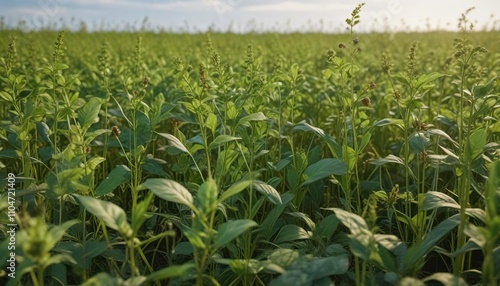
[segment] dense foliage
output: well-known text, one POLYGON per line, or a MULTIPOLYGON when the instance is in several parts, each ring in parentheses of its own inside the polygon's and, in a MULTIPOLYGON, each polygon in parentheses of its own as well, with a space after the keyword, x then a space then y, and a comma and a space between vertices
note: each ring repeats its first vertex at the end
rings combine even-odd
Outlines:
MULTIPOLYGON (((341 35, 311 34, 172 34, 100 32, 1 31, 0 94, 0 170, 5 190, 9 173, 16 175, 16 278, 9 278, 4 270, 1 284, 17 285, 272 285, 419 285, 437 280, 445 285, 498 284, 500 269, 500 135, 499 32, 471 32, 465 17, 461 19, 462 33, 355 34, 360 5, 348 20, 349 33, 341 35)), ((0 265, 5 266, 8 256, 7 195, 4 191, 1 202, 0 265)))

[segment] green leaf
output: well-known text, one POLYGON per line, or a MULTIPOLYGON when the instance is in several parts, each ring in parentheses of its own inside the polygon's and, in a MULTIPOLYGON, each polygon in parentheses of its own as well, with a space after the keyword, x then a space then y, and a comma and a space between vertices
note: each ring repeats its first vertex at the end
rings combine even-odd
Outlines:
POLYGON ((250 228, 258 226, 258 224, 252 220, 244 219, 229 221, 220 225, 217 230, 217 234, 214 241, 213 248, 214 250, 219 249, 225 246, 244 232, 250 228))
POLYGON ((239 193, 245 189, 245 188, 249 187, 252 182, 251 180, 244 180, 233 184, 231 187, 224 192, 223 192, 219 198, 218 202, 221 203, 225 201, 229 198, 239 193))
POLYGON ((404 161, 402 159, 391 154, 383 158, 375 159, 370 161, 370 163, 375 165, 380 166, 389 163, 394 163, 404 165, 404 161))
POLYGON ((165 279, 170 279, 172 278, 184 276, 196 270, 196 266, 193 262, 188 262, 188 263, 166 267, 150 274, 147 278, 147 281, 159 281, 165 279))
POLYGON ((218 203, 217 204, 218 192, 218 187, 216 183, 212 178, 209 178, 199 187, 197 197, 196 196, 197 204, 201 212, 208 215, 209 214, 216 210, 218 203))
POLYGON ((163 137, 168 139, 170 144, 174 147, 181 151, 185 153, 189 153, 188 149, 181 143, 181 141, 174 136, 170 134, 164 133, 156 133, 159 135, 163 137))
POLYGON ((286 242, 298 240, 309 239, 311 238, 311 234, 299 226, 292 224, 288 224, 280 228, 280 230, 278 234, 273 242, 275 244, 280 244, 284 242, 286 242))
POLYGON ((270 241, 271 237, 275 232, 277 228, 275 226, 278 219, 284 210, 291 201, 293 199, 294 195, 289 192, 281 195, 282 204, 274 207, 271 211, 267 213, 265 218, 261 225, 261 230, 260 234, 264 239, 270 241))
POLYGON ((99 185, 96 190, 96 195, 99 196, 105 195, 112 192, 114 190, 119 186, 130 181, 130 169, 125 165, 117 165, 109 174, 99 185))
POLYGON ((212 134, 214 134, 216 130, 217 124, 217 118, 215 114, 211 113, 210 113, 207 118, 205 124, 206 127, 211 130, 212 134))
POLYGON ((338 219, 350 230, 352 234, 356 235, 360 233, 363 233, 369 230, 368 226, 365 220, 357 214, 351 213, 342 209, 336 208, 325 208, 325 210, 329 210, 333 211, 338 219))
POLYGON ((83 283, 81 286, 107 286, 109 285, 124 286, 124 280, 119 277, 115 277, 105 272, 102 272, 95 275, 83 283))
POLYGON ((220 135, 216 137, 212 143, 210 143, 209 148, 209 149, 213 149, 218 147, 228 142, 239 140, 241 140, 241 138, 228 135, 220 135))
POLYGON ((78 110, 78 119, 81 126, 85 129, 87 129, 91 125, 99 121, 99 117, 98 117, 101 107, 101 101, 100 99, 96 97, 92 97, 83 107, 78 110))
POLYGON ((417 90, 421 88, 428 89, 429 85, 430 84, 436 80, 437 79, 445 76, 447 75, 436 72, 431 72, 433 73, 421 75, 417 78, 415 83, 415 87, 417 90))
POLYGON ((321 220, 316 229, 314 230, 313 235, 314 238, 325 238, 329 239, 335 232, 340 222, 340 220, 333 214, 331 214, 321 220))
POLYGON ((431 139, 427 138, 423 132, 419 132, 412 134, 409 138, 408 142, 409 142, 410 151, 413 153, 418 153, 422 152, 426 150, 429 144, 430 140, 431 139))
POLYGON ((94 171, 100 163, 104 162, 105 160, 105 158, 98 156, 94 156, 86 162, 86 166, 89 170, 94 171))
POLYGON ((460 277, 454 276, 453 274, 449 273, 435 273, 429 276, 428 276, 421 280, 424 282, 433 281, 431 280, 439 281, 444 286, 468 286, 468 285, 464 279, 460 277))
POLYGON ((73 226, 79 222, 78 220, 69 220, 71 221, 67 221, 60 225, 54 226, 48 231, 45 240, 48 249, 52 249, 62 238, 68 229, 73 226))
POLYGON ((249 121, 262 121, 267 119, 267 117, 261 112, 257 112, 243 117, 239 120, 237 126, 242 125, 247 126, 249 121))
POLYGON ((304 173, 306 180, 300 185, 303 186, 327 177, 331 175, 343 175, 347 173, 347 166, 342 160, 330 158, 322 159, 314 164, 310 165, 305 169, 304 173))
POLYGON ((408 249, 399 268, 401 273, 413 273, 413 271, 418 269, 422 266, 418 263, 422 263, 422 258, 429 253, 438 242, 454 228, 460 224, 460 218, 458 213, 444 220, 437 226, 432 230, 425 235, 424 240, 408 249))
POLYGON ((132 219, 131 224, 135 234, 138 230, 139 230, 146 218, 146 212, 147 212, 154 194, 150 193, 148 194, 147 194, 145 198, 137 204, 132 212, 132 219))
POLYGON ((275 286, 285 285, 289 286, 320 285, 318 286, 327 285, 332 285, 332 281, 329 277, 333 275, 340 275, 346 273, 349 267, 349 255, 341 255, 332 257, 309 259, 296 259, 293 264, 289 266, 287 270, 280 276, 272 281, 270 285, 275 286))
POLYGON ((152 178, 154 179, 148 179, 143 183, 141 185, 141 189, 145 188, 150 190, 158 197, 167 201, 173 202, 185 205, 195 211, 197 210, 193 203, 193 198, 191 194, 185 187, 178 183, 174 181, 166 179, 152 178))
POLYGON ((106 226, 112 229, 119 231, 122 236, 127 237, 132 234, 132 229, 127 220, 126 214, 124 210, 120 207, 110 202, 105 201, 81 195, 73 194, 73 195, 84 208, 105 223, 106 226))
POLYGON ((342 158, 342 148, 331 136, 327 134, 320 128, 312 126, 305 122, 301 122, 294 126, 293 131, 300 131, 311 132, 322 139, 322 140, 326 142, 332 154, 336 156, 336 158, 342 158))
POLYGON ((466 147, 466 151, 467 151, 470 157, 470 160, 473 160, 483 153, 484 146, 486 145, 487 138, 487 134, 486 129, 482 128, 475 131, 470 135, 467 141, 466 147))
POLYGON ((425 192, 422 207, 423 210, 430 210, 442 207, 448 207, 458 209, 460 209, 460 205, 452 198, 445 194, 441 192, 438 192, 430 191, 426 193, 425 192))
POLYGON ((389 118, 385 118, 383 119, 378 121, 373 124, 373 127, 379 127, 383 126, 394 125, 402 129, 404 125, 404 123, 402 119, 389 118))
POLYGON ((275 188, 268 184, 264 182, 260 181, 254 181, 253 183, 253 187, 258 191, 263 194, 267 196, 268 198, 273 204, 278 205, 282 204, 282 201, 280 195, 276 190, 275 188))

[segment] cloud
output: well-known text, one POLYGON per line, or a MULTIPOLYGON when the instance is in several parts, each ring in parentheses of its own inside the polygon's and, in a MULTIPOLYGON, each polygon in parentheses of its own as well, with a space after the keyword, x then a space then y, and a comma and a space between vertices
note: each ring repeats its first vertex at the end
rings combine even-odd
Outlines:
POLYGON ((316 12, 330 10, 335 10, 352 9, 352 4, 333 4, 304 2, 290 1, 281 1, 276 3, 264 4, 252 5, 242 8, 242 10, 252 12, 312 12, 316 12))

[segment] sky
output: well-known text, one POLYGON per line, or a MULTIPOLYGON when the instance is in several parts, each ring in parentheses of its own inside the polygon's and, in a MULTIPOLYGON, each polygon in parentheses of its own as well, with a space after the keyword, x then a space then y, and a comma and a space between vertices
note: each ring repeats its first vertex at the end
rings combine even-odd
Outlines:
MULTIPOLYGON (((343 32, 346 27, 345 20, 360 1, 317 0, 184 0, 12 0, 0 0, 0 16, 6 24, 15 25, 21 21, 25 22, 27 27, 34 28, 46 27, 49 22, 60 28, 64 22, 68 28, 79 28, 81 21, 85 22, 88 30, 107 29, 138 29, 142 26, 154 30, 162 29, 174 31, 204 32, 208 29, 223 31, 243 32, 254 31, 276 31, 281 32, 304 31, 343 32)), ((356 30, 360 32, 391 30, 419 30, 438 29, 457 30, 458 19, 468 8, 475 7, 468 16, 476 25, 477 30, 495 27, 500 31, 500 0, 490 0, 365 0, 366 4, 361 11, 361 21, 356 30)))

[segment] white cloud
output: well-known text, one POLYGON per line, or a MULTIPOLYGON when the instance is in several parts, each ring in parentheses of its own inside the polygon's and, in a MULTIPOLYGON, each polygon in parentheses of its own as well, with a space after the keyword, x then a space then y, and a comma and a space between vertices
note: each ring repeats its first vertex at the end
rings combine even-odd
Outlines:
POLYGON ((352 4, 332 4, 304 2, 290 1, 280 1, 282 2, 268 4, 252 5, 243 8, 242 10, 246 11, 255 12, 317 12, 331 10, 348 9, 352 9, 352 4))

